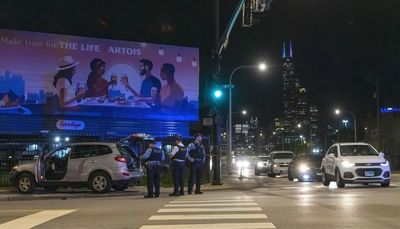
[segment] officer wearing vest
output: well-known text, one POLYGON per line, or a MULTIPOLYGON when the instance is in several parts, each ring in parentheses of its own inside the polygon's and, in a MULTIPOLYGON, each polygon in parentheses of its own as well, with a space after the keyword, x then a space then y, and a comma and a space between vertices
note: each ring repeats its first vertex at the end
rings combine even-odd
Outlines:
POLYGON ((175 196, 184 195, 184 176, 185 162, 187 151, 186 147, 183 145, 182 140, 180 137, 176 137, 175 144, 171 152, 170 156, 172 163, 172 170, 171 168, 174 187, 174 189, 173 193, 169 194, 171 196, 175 196))
POLYGON ((187 158, 189 162, 189 169, 190 173, 188 183, 188 194, 192 194, 192 192, 194 184, 194 179, 196 176, 196 185, 195 194, 201 194, 203 193, 200 189, 203 170, 203 166, 205 161, 205 151, 204 147, 202 143, 202 137, 199 133, 195 135, 195 139, 194 143, 189 144, 187 151, 188 151, 187 158))
POLYGON ((159 197, 160 193, 160 182, 161 164, 165 159, 165 155, 163 151, 155 146, 155 141, 153 140, 149 142, 149 147, 146 151, 144 155, 143 154, 142 159, 146 161, 147 184, 147 191, 148 191, 146 196, 143 197, 147 198, 151 198, 155 197, 155 198, 159 197))

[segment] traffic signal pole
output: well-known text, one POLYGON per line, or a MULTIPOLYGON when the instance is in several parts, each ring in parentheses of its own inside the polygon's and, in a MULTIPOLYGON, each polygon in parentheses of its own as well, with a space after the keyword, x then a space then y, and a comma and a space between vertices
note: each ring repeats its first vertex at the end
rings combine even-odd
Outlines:
MULTIPOLYGON (((215 34, 215 43, 214 56, 216 63, 216 71, 214 75, 214 82, 219 82, 220 81, 219 77, 221 69, 221 58, 223 49, 226 48, 226 43, 232 30, 235 23, 246 0, 240 0, 237 5, 233 14, 222 36, 220 38, 220 31, 219 8, 219 0, 214 0, 214 4, 215 34)), ((213 162, 213 172, 214 172, 212 185, 221 185, 221 172, 220 168, 221 160, 221 142, 218 140, 220 136, 220 123, 216 121, 216 114, 214 117, 213 135, 215 136, 213 142, 214 159, 213 162)), ((232 152, 227 152, 229 156, 232 152)), ((230 162, 228 160, 228 165, 230 162)), ((231 122, 228 124, 231 125, 231 122)), ((228 128, 231 129, 231 126, 228 128)), ((231 138, 231 135, 228 137, 231 138)))

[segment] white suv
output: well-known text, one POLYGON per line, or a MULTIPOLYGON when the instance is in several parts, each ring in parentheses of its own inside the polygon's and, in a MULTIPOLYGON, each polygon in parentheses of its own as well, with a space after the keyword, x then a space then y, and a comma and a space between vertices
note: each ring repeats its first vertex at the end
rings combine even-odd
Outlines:
POLYGON ((346 183, 361 183, 365 184, 372 183, 380 183, 382 187, 388 187, 390 184, 391 173, 389 163, 384 157, 383 153, 378 153, 370 144, 364 143, 336 143, 329 148, 325 156, 322 160, 321 168, 322 172, 322 181, 324 186, 329 186, 331 180, 336 182, 336 183, 339 188, 343 188, 346 183))
POLYGON ((267 162, 267 172, 269 177, 275 177, 275 175, 280 175, 289 173, 288 172, 288 166, 294 157, 294 153, 290 151, 274 151, 269 154, 269 159, 267 162))
POLYGON ((44 187, 48 191, 54 191, 59 187, 65 186, 74 187, 89 187, 94 193, 101 193, 109 191, 111 187, 120 191, 126 189, 130 183, 136 182, 143 176, 143 172, 141 171, 139 162, 134 163, 133 159, 129 154, 129 148, 123 145, 112 143, 89 142, 87 143, 75 143, 67 144, 47 154, 41 155, 33 161, 14 166, 10 174, 10 181, 20 192, 25 194, 33 192, 36 186, 44 187))

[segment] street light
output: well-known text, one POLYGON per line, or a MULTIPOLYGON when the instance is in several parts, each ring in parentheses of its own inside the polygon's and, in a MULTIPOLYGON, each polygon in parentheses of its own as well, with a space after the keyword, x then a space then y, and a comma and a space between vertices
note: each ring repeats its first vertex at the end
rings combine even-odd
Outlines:
POLYGON ((340 109, 336 109, 335 112, 336 115, 338 115, 343 112, 344 113, 348 113, 352 115, 353 116, 354 124, 354 141, 357 142, 357 128, 356 121, 356 117, 354 113, 350 111, 341 111, 340 109))
POLYGON ((348 120, 343 120, 341 121, 345 124, 344 125, 346 129, 347 127, 348 120))
POLYGON ((247 110, 242 110, 242 115, 247 115, 247 110))
POLYGON ((229 160, 228 167, 228 171, 230 174, 231 168, 231 162, 232 144, 232 78, 233 76, 238 70, 243 69, 253 69, 255 68, 261 70, 259 71, 264 71, 267 69, 267 65, 264 63, 262 63, 257 66, 240 66, 234 69, 230 75, 229 82, 229 129, 228 148, 228 162, 229 160))

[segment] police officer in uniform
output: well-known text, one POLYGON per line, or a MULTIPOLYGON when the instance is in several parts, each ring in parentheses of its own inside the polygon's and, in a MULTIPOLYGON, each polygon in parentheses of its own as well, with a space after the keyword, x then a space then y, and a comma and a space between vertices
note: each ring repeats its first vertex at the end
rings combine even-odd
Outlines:
POLYGON ((192 194, 192 192, 194 184, 194 179, 196 176, 196 185, 195 194, 201 194, 203 193, 200 189, 203 170, 203 166, 205 161, 205 151, 204 147, 202 143, 202 138, 201 134, 197 133, 195 136, 195 139, 194 143, 189 144, 187 151, 188 152, 187 157, 187 159, 189 163, 189 167, 190 173, 188 183, 188 194, 192 194))
POLYGON ((143 197, 147 198, 151 198, 155 197, 155 198, 159 197, 160 193, 160 181, 161 165, 164 160, 165 160, 165 156, 164 152, 160 149, 156 147, 154 139, 149 142, 149 147, 146 151, 144 155, 142 157, 146 162, 147 184, 147 189, 148 191, 146 196, 143 197))
POLYGON ((175 144, 171 152, 170 156, 172 163, 172 170, 171 168, 174 187, 174 189, 173 193, 169 194, 171 196, 175 196, 184 195, 184 176, 185 162, 187 151, 186 147, 183 145, 182 140, 180 137, 176 137, 175 144))

